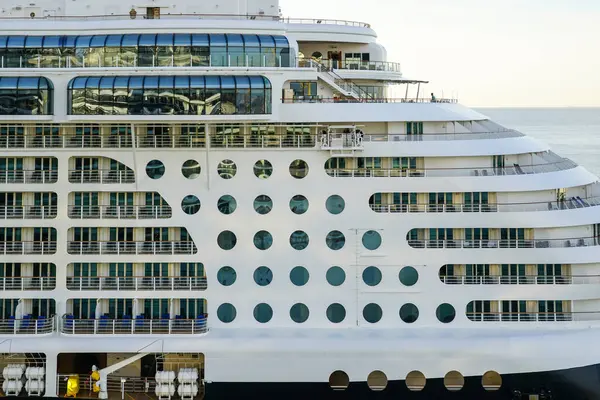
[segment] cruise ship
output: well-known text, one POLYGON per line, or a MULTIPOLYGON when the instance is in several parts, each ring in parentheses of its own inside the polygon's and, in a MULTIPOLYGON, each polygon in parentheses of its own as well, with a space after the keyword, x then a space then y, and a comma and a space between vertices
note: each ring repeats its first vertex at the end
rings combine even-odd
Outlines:
POLYGON ((155 0, 131 4, 113 0, 0 0, 0 382, 3 396, 120 399, 431 399, 588 400, 600 398, 600 206, 599 179, 579 165, 552 152, 548 146, 449 99, 427 93, 425 80, 404 76, 398 63, 390 61, 371 24, 352 21, 284 18, 277 0, 155 0))

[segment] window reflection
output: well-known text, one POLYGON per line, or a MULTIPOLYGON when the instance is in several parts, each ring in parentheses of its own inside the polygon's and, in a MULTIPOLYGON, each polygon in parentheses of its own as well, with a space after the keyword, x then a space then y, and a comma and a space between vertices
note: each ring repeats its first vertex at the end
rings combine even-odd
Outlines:
MULTIPOLYGON (((271 114, 271 84, 267 78, 260 76, 139 76, 132 77, 119 76, 115 77, 76 77, 68 84, 70 115, 198 115, 271 114)), ((3 96, 14 96, 13 88, 3 96)), ((0 86, 0 98, 3 92, 0 86)), ((27 92, 26 97, 32 95, 27 92)))
POLYGON ((52 97, 53 87, 51 82, 45 78, 41 77, 0 77, 0 115, 50 115, 53 113, 52 104, 52 97))
POLYGON ((288 67, 293 65, 289 42, 285 36, 225 34, 160 34, 89 35, 73 36, 5 36, 0 39, 0 65, 5 68, 123 67, 166 67, 213 66, 288 67))

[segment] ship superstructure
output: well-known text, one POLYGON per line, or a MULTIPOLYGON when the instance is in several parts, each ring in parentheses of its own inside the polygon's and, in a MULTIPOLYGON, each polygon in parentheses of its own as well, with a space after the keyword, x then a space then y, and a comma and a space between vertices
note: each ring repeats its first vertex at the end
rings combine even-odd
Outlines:
POLYGON ((276 0, 193 2, 157 0, 133 5, 113 1, 37 1, 33 3, 0 2, 0 368, 4 395, 157 398, 353 398, 592 399, 600 393, 597 373, 600 308, 600 187, 596 177, 577 164, 552 152, 549 147, 457 103, 424 92, 426 81, 404 77, 398 63, 389 61, 370 24, 351 21, 283 18, 276 0))

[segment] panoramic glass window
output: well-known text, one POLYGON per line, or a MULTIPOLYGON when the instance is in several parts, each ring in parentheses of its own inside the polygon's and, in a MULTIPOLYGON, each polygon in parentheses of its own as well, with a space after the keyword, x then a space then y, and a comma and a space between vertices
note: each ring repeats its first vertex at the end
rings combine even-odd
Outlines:
POLYGON ((266 215, 267 214, 272 210, 273 206, 273 202, 269 196, 263 195, 259 195, 254 201, 254 208, 257 213, 262 215, 266 215))
POLYGON ((255 234, 254 239, 254 244, 257 249, 261 250, 265 250, 269 249, 272 245, 273 244, 273 240, 272 236, 269 232, 265 231, 260 231, 255 234))
POLYGON ((220 248, 224 250, 230 250, 234 248, 237 242, 237 238, 235 234, 233 232, 229 231, 222 231, 218 236, 217 241, 220 248))
POLYGON ((305 178, 308 174, 309 170, 308 164, 305 161, 301 160, 295 160, 290 164, 289 171, 292 176, 293 177, 297 179, 301 179, 305 178))
POLYGON ((309 238, 307 234, 303 231, 294 231, 290 236, 290 244, 294 249, 299 250, 303 250, 308 246, 309 242, 309 238))
POLYGON ((220 321, 224 323, 229 323, 233 321, 236 317, 237 311, 236 313, 236 309, 232 304, 228 303, 224 303, 219 306, 217 310, 217 315, 220 321))
POLYGON ((436 315, 439 321, 443 323, 449 323, 453 321, 456 315, 454 307, 449 304, 445 303, 438 306, 438 307, 436 311, 436 315))
POLYGON ((343 321, 345 319, 346 315, 346 311, 343 305, 342 305, 338 303, 335 303, 330 305, 327 309, 326 314, 330 322, 335 323, 339 323, 343 321))
POLYGON ((343 248, 345 244, 345 236, 339 231, 332 231, 327 235, 326 239, 326 243, 329 248, 333 250, 339 250, 343 248))
POLYGON ((309 311, 308 307, 304 304, 300 303, 297 303, 292 306, 290 310, 290 317, 294 322, 298 323, 302 323, 306 322, 309 317, 309 311))
POLYGON ((335 215, 339 214, 343 212, 345 208, 345 203, 344 199, 340 196, 338 195, 331 195, 326 201, 326 208, 328 212, 335 215))
POLYGON ((419 311, 417 307, 413 304, 409 303, 403 305, 400 309, 399 314, 403 322, 408 323, 412 323, 416 321, 418 319, 419 315, 419 311))
POLYGON ((409 266, 402 268, 402 269, 399 274, 399 279, 402 284, 406 286, 412 286, 416 284, 418 280, 418 273, 415 268, 409 266))
POLYGON ((380 321, 382 317, 382 310, 380 306, 376 304, 372 303, 367 305, 363 308, 363 317, 367 322, 372 323, 376 323, 380 321))
POLYGON ((267 179, 271 176, 273 172, 273 168, 271 163, 269 161, 265 160, 260 160, 255 163, 253 170, 255 175, 255 176, 259 178, 260 179, 267 179))
POLYGON ((306 285, 309 279, 309 273, 307 269, 301 266, 296 266, 298 267, 293 268, 290 273, 290 279, 292 283, 296 286, 302 286, 306 285))
POLYGON ((254 312, 253 312, 255 320, 259 322, 260 323, 265 323, 269 322, 272 318, 273 316, 273 311, 270 305, 264 303, 260 303, 262 304, 258 304, 254 309, 254 312))
POLYGON ((226 115, 271 114, 271 84, 267 78, 260 76, 192 76, 183 75, 139 76, 130 76, 78 77, 71 80, 68 86, 68 115, 226 115))
MULTIPOLYGON (((50 80, 43 77, 0 77, 0 115, 53 115, 53 86, 50 80)), ((2 49, 0 49, 0 56, 2 56, 2 49)))
POLYGON ((309 204, 308 200, 304 196, 300 195, 297 195, 293 197, 292 198, 289 205, 292 212, 298 215, 302 215, 303 214, 308 210, 309 204))
POLYGON ((267 286, 271 283, 273 279, 273 275, 272 270, 265 266, 260 266, 262 267, 257 268, 254 273, 254 279, 256 283, 260 286, 267 286))
POLYGON ((185 178, 190 179, 195 179, 199 177, 201 172, 201 167, 199 163, 195 160, 188 160, 182 164, 182 173, 185 178))
POLYGON ((237 274, 235 270, 231 267, 227 266, 220 268, 217 274, 217 279, 221 285, 226 286, 230 286, 234 284, 237 278, 237 274))
POLYGON ((232 178, 236 175, 237 171, 237 167, 235 163, 231 160, 222 160, 218 165, 217 171, 220 177, 227 180, 232 178))
POLYGON ((333 286, 340 286, 345 282, 346 276, 346 275, 343 269, 337 266, 334 266, 329 269, 326 274, 326 278, 329 284, 333 286))
POLYGON ((146 33, 140 34, 96 35, 0 36, 0 54, 4 59, 3 68, 51 68, 108 67, 199 67, 220 66, 243 67, 288 67, 296 65, 287 37, 281 35, 227 34, 146 33))
POLYGON ((162 177, 165 173, 165 167, 163 163, 161 161, 157 160, 153 160, 149 162, 148 163, 146 167, 146 172, 148 176, 152 179, 158 179, 162 177))
POLYGON ((195 214, 200 210, 201 206, 200 200, 195 196, 193 195, 187 195, 182 201, 181 205, 182 209, 185 213, 189 215, 193 215, 195 214))
POLYGON ((236 209, 237 207, 237 203, 235 199, 235 198, 230 195, 224 195, 218 200, 217 205, 218 209, 222 214, 229 215, 233 213, 236 209))
POLYGON ((364 233, 362 239, 363 246, 368 250, 372 251, 378 249, 382 243, 382 239, 381 236, 378 232, 371 230, 364 233))
POLYGON ((370 266, 363 271, 362 278, 365 284, 369 286, 378 286, 382 279, 382 275, 381 271, 377 268, 372 266, 370 266))

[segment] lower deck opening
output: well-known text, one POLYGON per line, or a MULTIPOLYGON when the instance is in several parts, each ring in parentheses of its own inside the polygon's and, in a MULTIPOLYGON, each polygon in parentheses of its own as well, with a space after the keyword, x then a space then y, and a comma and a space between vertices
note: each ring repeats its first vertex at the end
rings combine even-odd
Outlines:
POLYGON ((2 397, 7 396, 29 397, 30 396, 41 396, 45 393, 46 365, 46 355, 43 353, 0 353, 0 394, 2 397))

